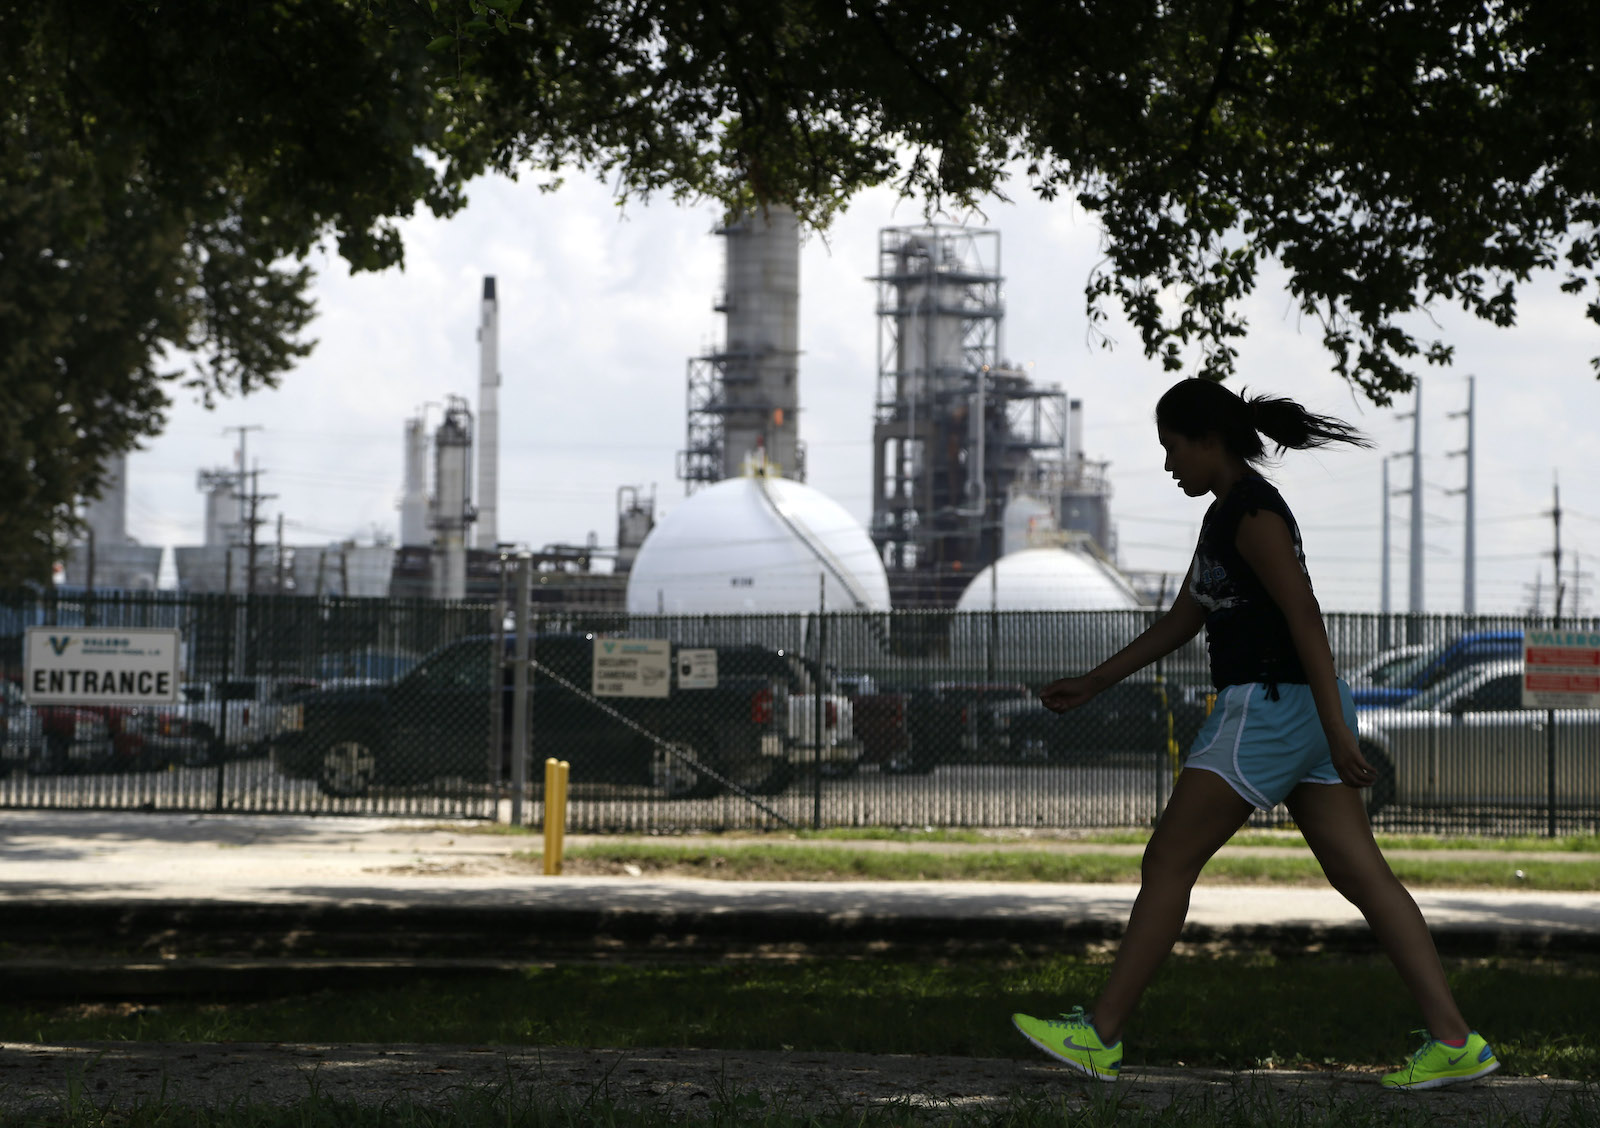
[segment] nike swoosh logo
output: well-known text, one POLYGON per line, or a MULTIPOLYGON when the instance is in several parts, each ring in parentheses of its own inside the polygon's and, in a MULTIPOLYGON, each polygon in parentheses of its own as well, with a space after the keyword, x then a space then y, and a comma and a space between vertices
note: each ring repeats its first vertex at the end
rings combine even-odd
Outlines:
POLYGON ((1092 1047, 1077 1043, 1069 1036, 1063 1039, 1063 1044, 1064 1048, 1076 1049, 1094 1053, 1099 1051, 1092 1047))
POLYGON ((1452 1058, 1447 1059, 1447 1064, 1452 1066, 1462 1060, 1467 1055, 1464 1053, 1452 1058))

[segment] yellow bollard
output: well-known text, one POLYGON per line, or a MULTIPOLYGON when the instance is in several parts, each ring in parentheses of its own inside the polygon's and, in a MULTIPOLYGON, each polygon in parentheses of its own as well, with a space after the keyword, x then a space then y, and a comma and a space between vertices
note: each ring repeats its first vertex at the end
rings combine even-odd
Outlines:
POLYGON ((558 765, 559 805, 555 823, 556 845, 556 873, 562 873, 564 858, 565 835, 568 813, 568 786, 570 771, 569 761, 561 760, 558 765))
POLYGON ((567 804, 567 784, 570 768, 569 762, 549 758, 545 761, 543 874, 556 875, 561 874, 567 804))

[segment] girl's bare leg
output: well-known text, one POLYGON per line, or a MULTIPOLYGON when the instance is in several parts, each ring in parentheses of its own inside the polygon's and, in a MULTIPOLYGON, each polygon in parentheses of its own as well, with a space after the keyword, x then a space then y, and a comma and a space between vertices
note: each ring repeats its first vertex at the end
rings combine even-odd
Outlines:
POLYGON ((1471 1031, 1456 1005, 1426 923, 1413 898, 1391 871, 1373 837, 1360 792, 1343 784, 1299 784, 1285 802, 1333 887, 1360 910, 1418 1005, 1431 1036, 1456 1041, 1471 1031))
POLYGON ((1107 1046, 1119 1040, 1125 1023, 1135 1004, 1178 938, 1188 910, 1192 886, 1209 858, 1243 825, 1254 809, 1217 774, 1199 769, 1183 770, 1144 853, 1141 871, 1141 887, 1107 981, 1091 1012, 1096 1029, 1107 1046))

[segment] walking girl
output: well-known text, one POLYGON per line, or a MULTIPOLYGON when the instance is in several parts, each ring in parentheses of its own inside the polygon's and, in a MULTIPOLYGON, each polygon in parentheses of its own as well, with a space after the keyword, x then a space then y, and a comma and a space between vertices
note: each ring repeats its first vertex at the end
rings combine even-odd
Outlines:
POLYGON ((1297 523, 1281 496, 1255 469, 1267 457, 1263 437, 1282 451, 1343 443, 1370 445, 1352 427, 1336 419, 1312 414, 1290 399, 1260 395, 1244 399, 1214 381, 1184 379, 1161 396, 1154 413, 1167 470, 1188 497, 1212 495, 1186 581, 1170 609, 1145 632, 1087 674, 1055 680, 1041 691, 1041 702, 1058 714, 1082 705, 1102 690, 1185 644, 1204 627, 1217 704, 1198 735, 1143 856, 1140 889, 1107 981, 1094 1005, 1051 1020, 1013 1014, 1016 1028, 1041 1050, 1096 1079, 1114 1082, 1120 1073, 1123 1030, 1139 998, 1180 935, 1194 882, 1209 859, 1247 820, 1253 811, 1284 803, 1332 885, 1359 909, 1410 991, 1426 1023, 1424 1043, 1404 1067, 1383 1077, 1383 1086, 1399 1089, 1431 1088, 1484 1076, 1499 1067, 1492 1049, 1466 1022, 1456 1006, 1425 919, 1373 840, 1360 789, 1374 783, 1376 773, 1357 746, 1355 709, 1348 687, 1335 673, 1328 636, 1306 567, 1297 523))

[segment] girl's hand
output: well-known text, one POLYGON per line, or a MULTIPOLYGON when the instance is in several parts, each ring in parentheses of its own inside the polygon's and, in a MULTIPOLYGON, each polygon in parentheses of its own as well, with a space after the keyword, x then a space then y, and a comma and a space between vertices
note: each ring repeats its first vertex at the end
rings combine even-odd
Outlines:
POLYGON ((1330 749, 1332 762, 1342 782, 1351 787, 1359 789, 1371 786, 1377 779, 1377 773, 1361 753, 1358 740, 1348 727, 1341 724, 1329 737, 1330 749))
POLYGON ((1086 675, 1059 679, 1048 684, 1039 693, 1039 699, 1051 711, 1061 713, 1084 704, 1097 694, 1102 687, 1101 680, 1086 675))

